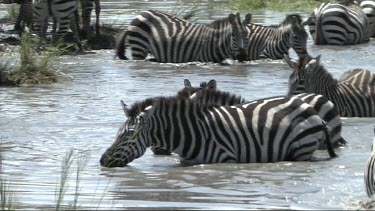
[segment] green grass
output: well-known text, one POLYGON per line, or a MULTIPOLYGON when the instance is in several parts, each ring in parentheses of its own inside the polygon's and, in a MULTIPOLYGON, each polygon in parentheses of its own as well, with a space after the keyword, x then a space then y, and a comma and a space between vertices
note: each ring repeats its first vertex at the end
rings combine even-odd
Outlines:
POLYGON ((42 45, 41 40, 37 37, 33 36, 28 33, 23 33, 21 39, 21 43, 19 49, 19 63, 15 65, 10 65, 7 63, 0 63, 0 85, 12 86, 33 85, 46 85, 54 83, 58 80, 59 71, 53 67, 53 61, 60 55, 61 55, 64 49, 60 50, 59 47, 46 48, 46 50, 44 51, 39 50, 42 45))
POLYGON ((14 210, 16 209, 14 200, 12 192, 10 190, 10 183, 6 181, 2 178, 0 178, 0 210, 14 210))
POLYGON ((8 18, 13 21, 16 21, 19 13, 19 5, 17 4, 9 4, 11 5, 6 5, 6 12, 7 10, 6 18, 8 18))
POLYGON ((245 11, 263 9, 276 10, 280 11, 291 10, 306 11, 310 11, 321 4, 322 3, 328 1, 322 0, 231 0, 233 1, 229 1, 228 6, 233 10, 241 11, 245 11))

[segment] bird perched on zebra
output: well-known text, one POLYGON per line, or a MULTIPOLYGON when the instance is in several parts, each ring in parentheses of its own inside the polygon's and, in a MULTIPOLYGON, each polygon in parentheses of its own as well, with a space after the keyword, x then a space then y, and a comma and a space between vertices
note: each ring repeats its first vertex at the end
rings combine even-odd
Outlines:
POLYGON ((306 46, 308 34, 307 33, 302 25, 302 17, 298 14, 292 14, 287 16, 281 23, 276 25, 266 26, 261 25, 252 23, 246 24, 249 31, 248 35, 249 43, 247 51, 247 60, 254 60, 267 58, 272 59, 283 59, 284 54, 290 55, 288 54, 290 47, 295 51, 297 55, 301 56, 307 54, 307 48, 306 46))
MULTIPOLYGON (((312 155, 317 148, 321 139, 329 139, 327 128, 323 121, 311 106, 299 99, 285 96, 273 98, 268 98, 230 106, 219 106, 192 100, 184 100, 173 97, 160 97, 140 115, 140 122, 131 133, 125 131, 126 124, 123 124, 120 128, 115 141, 101 157, 100 164, 105 167, 122 167, 143 155, 148 147, 157 146, 173 152, 179 155, 183 163, 188 164, 221 163, 230 162, 243 163, 289 161, 304 161, 312 159, 312 155)), ((329 140, 325 141, 330 158, 337 156, 334 151, 329 140)), ((210 90, 203 89, 199 91, 201 95, 210 94, 210 90)))
POLYGON ((361 0, 360 2, 359 0, 360 7, 361 7, 363 11, 366 15, 369 21, 370 29, 370 34, 372 38, 375 38, 375 0, 361 0))
POLYGON ((347 5, 334 3, 323 3, 317 8, 315 8, 311 15, 303 22, 303 25, 308 25, 310 33, 316 45, 350 45, 363 43, 370 40, 370 30, 369 21, 362 9, 358 4, 352 3, 347 5))
POLYGON ((356 70, 347 72, 339 81, 332 76, 320 62, 320 55, 315 58, 308 56, 300 58, 298 62, 292 60, 287 56, 285 56, 285 60, 293 70, 289 78, 288 94, 295 94, 303 92, 320 94, 328 98, 336 107, 341 117, 375 117, 375 98, 374 73, 367 70, 356 70))
POLYGON ((374 128, 374 137, 371 148, 371 155, 367 162, 364 174, 365 185, 367 194, 370 198, 375 192, 375 151, 375 126, 374 128))
POLYGON ((215 29, 199 24, 194 24, 162 12, 153 10, 143 12, 130 22, 129 28, 121 34, 116 45, 117 56, 121 59, 128 59, 125 55, 125 42, 127 42, 132 52, 132 58, 135 60, 144 60, 149 53, 153 56, 155 61, 166 63, 180 63, 193 61, 204 62, 212 62, 219 63, 228 58, 237 59, 241 62, 246 56, 245 48, 247 49, 248 42, 247 37, 249 33, 245 25, 251 21, 246 18, 242 23, 239 13, 235 14, 231 14, 226 18, 218 21, 225 23, 221 29, 215 29))
POLYGON ((77 12, 78 5, 76 0, 67 0, 63 1, 59 0, 34 0, 34 14, 33 19, 35 32, 43 39, 46 39, 46 34, 48 26, 48 19, 51 15, 53 17, 54 21, 58 26, 57 35, 58 38, 61 38, 68 32, 69 28, 73 31, 74 37, 79 50, 83 51, 81 42, 78 31, 75 15, 77 12))

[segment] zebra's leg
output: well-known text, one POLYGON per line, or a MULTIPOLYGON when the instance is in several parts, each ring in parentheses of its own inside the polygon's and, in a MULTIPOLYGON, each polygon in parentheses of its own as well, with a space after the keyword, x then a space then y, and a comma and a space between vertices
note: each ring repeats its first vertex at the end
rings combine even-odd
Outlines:
POLYGON ((83 26, 82 37, 86 39, 87 38, 90 36, 91 18, 91 14, 93 7, 93 0, 80 0, 81 4, 82 12, 82 24, 83 26))
POLYGON ((100 16, 100 9, 101 11, 100 1, 98 0, 93 0, 95 1, 95 5, 96 21, 96 26, 95 28, 96 32, 96 36, 99 36, 100 34, 100 22, 99 24, 100 16))
POLYGON ((75 20, 75 18, 71 18, 70 23, 70 27, 74 35, 75 41, 79 49, 79 51, 83 52, 84 50, 82 46, 82 45, 79 35, 78 30, 76 26, 77 26, 75 20))

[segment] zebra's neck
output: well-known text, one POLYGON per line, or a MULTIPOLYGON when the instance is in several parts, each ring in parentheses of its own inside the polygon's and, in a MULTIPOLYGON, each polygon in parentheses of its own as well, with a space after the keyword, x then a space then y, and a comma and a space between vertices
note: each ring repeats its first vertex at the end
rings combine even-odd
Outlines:
POLYGON ((323 66, 319 65, 312 71, 312 75, 308 76, 306 79, 306 89, 308 92, 315 93, 323 95, 331 95, 331 92, 335 92, 337 88, 338 83, 336 79, 333 78, 333 77, 323 66))

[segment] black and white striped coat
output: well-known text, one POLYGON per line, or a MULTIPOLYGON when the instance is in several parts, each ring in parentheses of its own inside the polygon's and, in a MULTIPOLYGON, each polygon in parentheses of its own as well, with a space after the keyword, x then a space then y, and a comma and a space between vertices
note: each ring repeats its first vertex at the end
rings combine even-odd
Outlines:
POLYGON ((371 37, 374 38, 375 38, 375 0, 362 0, 360 1, 359 2, 361 7, 363 11, 366 15, 369 21, 370 33, 371 37))
POLYGON ((366 191, 368 196, 371 197, 375 192, 375 125, 374 128, 374 138, 372 144, 371 150, 371 154, 368 160, 367 161, 366 167, 364 172, 364 176, 366 191))
POLYGON ((323 3, 317 8, 313 12, 303 24, 308 25, 310 33, 316 45, 350 45, 363 43, 370 40, 370 24, 368 19, 360 6, 356 4, 351 4, 347 5, 332 3, 323 3))
POLYGON ((299 63, 292 61, 287 55, 285 59, 293 71, 289 79, 289 87, 288 94, 294 94, 302 92, 320 94, 328 98, 335 106, 341 117, 375 117, 375 96, 374 75, 369 70, 361 71, 355 70, 347 72, 339 81, 333 78, 333 77, 320 63, 320 56, 313 58, 309 56, 303 59, 300 59, 299 63))
POLYGON ((242 22, 239 15, 230 14, 228 18, 221 20, 226 23, 224 28, 218 29, 214 29, 203 25, 190 23, 186 21, 162 12, 151 10, 143 12, 130 22, 128 29, 122 33, 118 40, 117 47, 117 56, 121 59, 128 59, 125 55, 125 42, 127 42, 132 52, 132 58, 135 60, 144 60, 150 53, 156 62, 171 63, 180 63, 194 61, 219 63, 228 58, 239 59, 244 59, 248 42, 246 38, 248 32, 245 26, 246 22, 242 22))
MULTIPOLYGON (((328 137, 326 126, 321 119, 310 105, 297 98, 283 97, 269 98, 231 106, 221 106, 205 104, 198 101, 189 101, 178 99, 174 97, 160 97, 141 116, 141 122, 130 136, 121 127, 114 144, 106 150, 100 161, 101 165, 107 167, 117 167, 124 166, 133 160, 143 155, 147 147, 156 146, 172 151, 180 156, 183 163, 191 164, 233 162, 243 163, 258 162, 297 161, 309 160, 319 144, 320 140, 328 137)), ((326 141, 330 157, 336 156, 331 146, 330 141, 326 141)))

